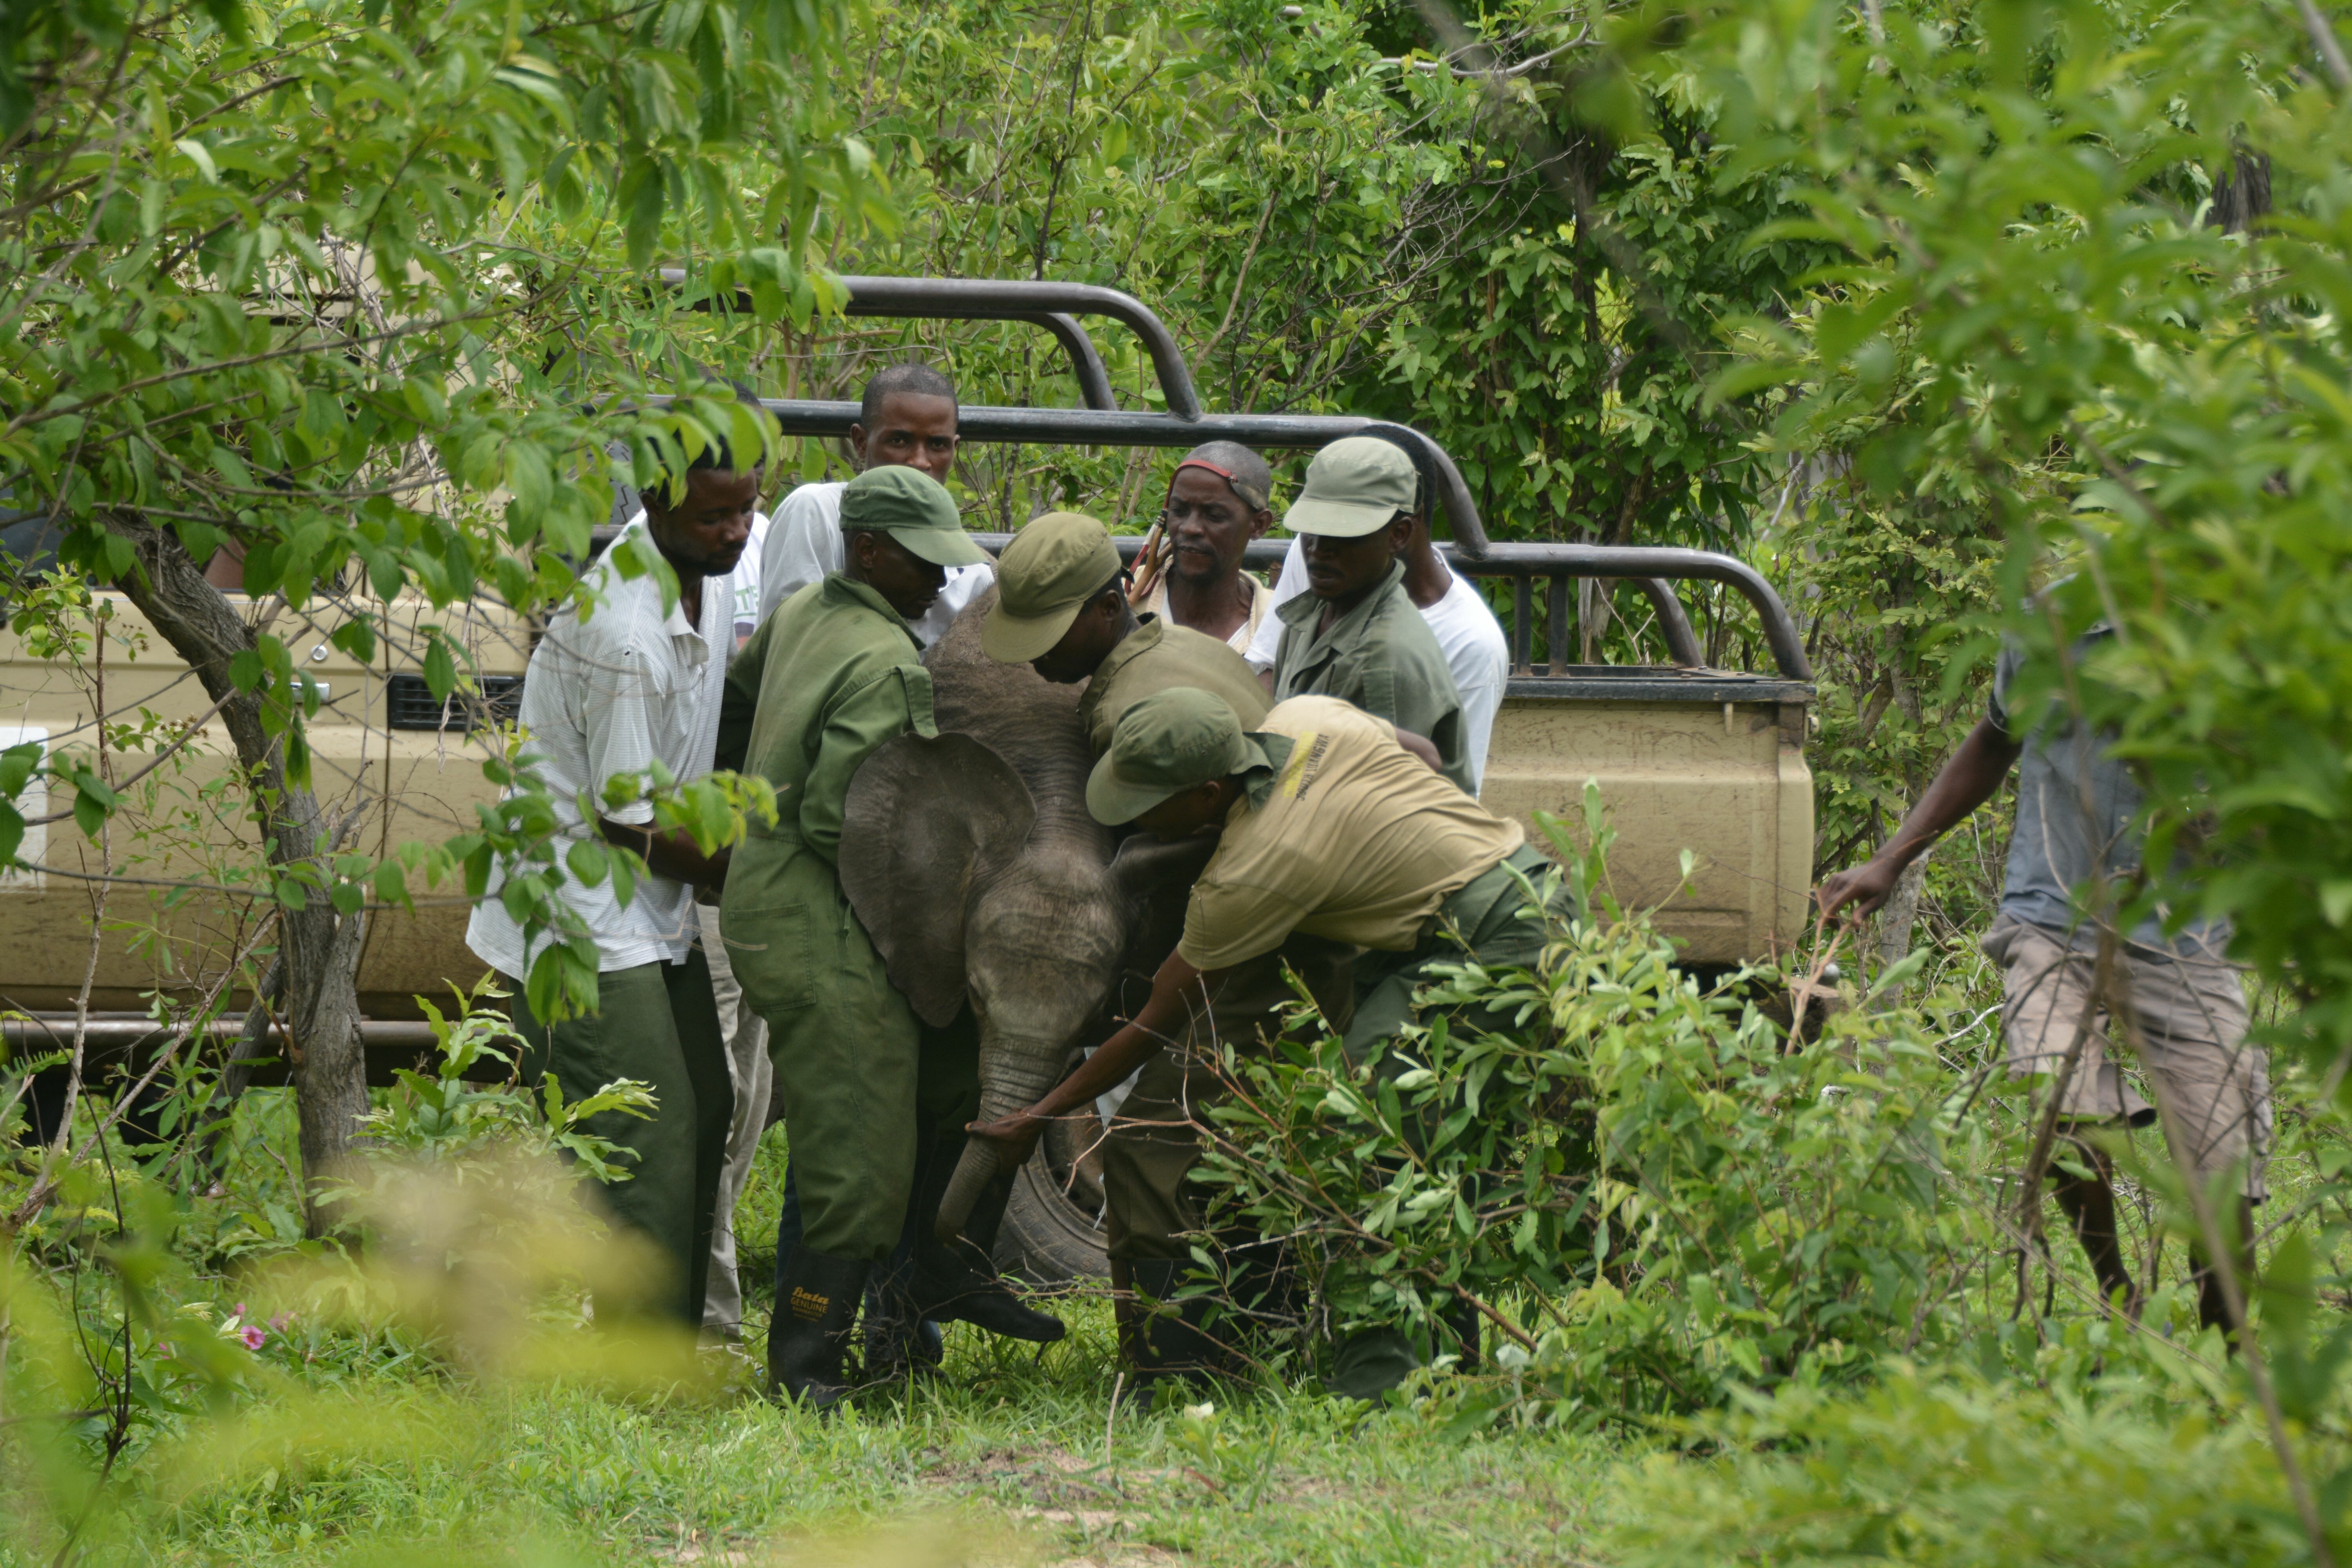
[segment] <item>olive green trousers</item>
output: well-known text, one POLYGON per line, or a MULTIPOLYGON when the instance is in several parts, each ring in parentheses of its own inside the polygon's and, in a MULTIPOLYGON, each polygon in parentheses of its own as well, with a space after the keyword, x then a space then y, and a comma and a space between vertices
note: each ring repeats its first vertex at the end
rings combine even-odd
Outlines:
POLYGON ((941 1125, 959 1129, 977 1110, 977 1036, 967 1029, 927 1030, 887 976, 887 966, 842 892, 833 864, 792 839, 751 837, 735 849, 722 910, 723 936, 743 995, 768 1024, 774 1092, 787 1127, 806 1248, 826 1255, 879 1264, 886 1261, 900 1235, 912 1194, 918 1139, 941 1125))
POLYGON ((507 976, 515 1028, 524 1040, 523 1082, 534 1086, 551 1070, 568 1100, 581 1099, 624 1077, 648 1083, 657 1101, 650 1119, 613 1110, 590 1118, 584 1130, 637 1155, 620 1162, 629 1178, 601 1188, 604 1204, 617 1224, 649 1239, 667 1264, 667 1274, 644 1298, 688 1324, 699 1324, 706 1290, 719 1188, 734 1104, 726 1049, 707 961, 698 947, 683 963, 652 963, 600 973, 598 1014, 549 1025, 531 1015, 521 983, 507 976))
MULTIPOLYGON (((1361 1065, 1409 1024, 1429 1022, 1412 1004, 1415 991, 1436 979, 1433 966, 1472 961, 1487 967, 1534 967, 1549 935, 1546 921, 1531 910, 1518 876, 1541 889, 1552 864, 1532 846, 1524 846, 1447 900, 1432 931, 1408 953, 1368 952, 1357 961, 1357 1009, 1341 1039, 1348 1059, 1361 1065)), ((1438 1349, 1425 1325, 1394 1325, 1365 1329, 1345 1338, 1336 1349, 1328 1383, 1336 1392, 1353 1397, 1375 1400, 1428 1362, 1438 1349)), ((1482 1030, 1508 1027, 1510 1016, 1465 1008, 1451 1016, 1455 1023, 1482 1030)), ((1419 1065, 1400 1053, 1390 1052, 1376 1068, 1385 1078, 1419 1065)), ((1565 913, 1571 896, 1563 885, 1556 892, 1549 912, 1565 913)), ((1456 1348, 1475 1358, 1476 1330, 1468 1325, 1469 1342, 1456 1348)))

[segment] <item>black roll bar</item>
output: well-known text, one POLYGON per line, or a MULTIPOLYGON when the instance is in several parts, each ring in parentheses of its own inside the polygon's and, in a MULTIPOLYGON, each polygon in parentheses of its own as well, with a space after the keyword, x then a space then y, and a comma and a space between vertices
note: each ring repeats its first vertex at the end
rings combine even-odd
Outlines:
MULTIPOLYGON (((1076 366, 1090 361, 1103 392, 1100 401, 1087 395, 1089 409, 1115 409, 1101 360, 1073 317, 1101 315, 1129 328, 1143 343, 1151 359, 1170 414, 1182 420, 1197 420, 1202 412, 1190 370, 1171 333, 1155 313, 1130 294, 1099 286, 1054 281, 908 278, 854 275, 842 278, 849 294, 848 315, 919 319, 1019 320, 1035 321, 1059 314, 1084 347, 1081 351, 1058 325, 1055 329, 1076 366)), ((1087 372, 1079 368, 1082 394, 1086 392, 1087 372)))
MULTIPOLYGON (((989 319, 1020 321, 1047 329, 1066 353, 1085 406, 1098 411, 1116 411, 1118 405, 1104 362, 1087 332, 1073 316, 1058 310, 1025 310, 992 314, 989 319)), ((907 310, 877 302, 873 285, 920 280, 865 279, 855 280, 868 284, 866 308, 861 309, 854 294, 847 314, 891 318, 964 319, 960 312, 907 310)), ((690 279, 688 270, 679 267, 656 269, 663 284, 682 289, 690 279)), ((751 313, 754 305, 749 289, 736 289, 733 309, 741 313, 751 313)), ((690 308, 707 310, 709 302, 705 299, 690 308)))

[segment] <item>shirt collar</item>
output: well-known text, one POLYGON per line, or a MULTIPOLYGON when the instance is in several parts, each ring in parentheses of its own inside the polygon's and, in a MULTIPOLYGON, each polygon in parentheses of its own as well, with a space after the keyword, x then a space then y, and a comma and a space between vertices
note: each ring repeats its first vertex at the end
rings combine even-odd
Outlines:
POLYGON ((1098 666, 1094 679, 1097 683, 1107 683, 1109 677, 1127 663, 1144 653, 1163 639, 1166 623, 1154 614, 1138 615, 1138 627, 1119 641, 1098 666))
POLYGON ((823 591, 835 597, 836 602, 855 602, 877 612, 906 634, 919 650, 922 646, 911 626, 880 594, 869 584, 852 579, 844 573, 835 572, 825 578, 823 591))
POLYGON ((1242 771, 1247 802, 1254 810, 1263 808, 1282 770, 1287 763, 1295 744, 1292 737, 1276 732, 1245 732, 1244 739, 1256 752, 1260 760, 1246 764, 1242 771))
MULTIPOLYGON (((1334 641, 1363 624, 1372 607, 1402 582, 1406 564, 1400 559, 1393 561, 1387 576, 1357 605, 1336 621, 1326 637, 1334 641)), ((1276 606, 1274 613, 1286 624, 1310 632, 1326 602, 1308 593, 1300 594, 1276 606)))

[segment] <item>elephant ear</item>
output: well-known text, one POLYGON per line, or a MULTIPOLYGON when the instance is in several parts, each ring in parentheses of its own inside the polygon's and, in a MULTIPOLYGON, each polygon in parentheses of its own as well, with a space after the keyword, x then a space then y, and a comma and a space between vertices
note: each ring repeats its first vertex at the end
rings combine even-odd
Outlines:
POLYGON ((837 865, 840 881, 853 909, 886 962, 888 977, 924 1021, 940 1028, 951 1023, 964 1003, 967 986, 964 932, 969 891, 983 869, 1023 846, 1035 820, 1035 804, 1024 783, 993 750, 967 734, 903 735, 878 748, 858 769, 846 794, 837 865))

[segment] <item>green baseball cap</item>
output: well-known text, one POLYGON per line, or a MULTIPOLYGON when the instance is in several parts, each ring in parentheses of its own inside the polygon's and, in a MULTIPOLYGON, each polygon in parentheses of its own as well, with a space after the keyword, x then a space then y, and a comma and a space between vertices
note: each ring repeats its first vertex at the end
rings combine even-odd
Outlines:
POLYGON ((1088 810, 1098 821, 1110 826, 1125 824, 1176 795, 1265 761, 1262 751, 1246 738, 1234 711, 1222 698, 1194 688, 1170 688, 1137 701, 1118 720, 1109 749, 1092 770, 1086 795, 1088 810))
POLYGON ((956 503, 941 485, 921 471, 901 464, 872 468, 850 479, 841 494, 840 524, 844 531, 882 531, 920 559, 945 567, 983 564, 990 558, 965 532, 956 503))
POLYGON ((1057 511, 1042 514, 1023 526, 1003 552, 997 567, 998 598, 981 628, 982 648, 990 658, 1003 663, 1025 663, 1049 652, 1067 632, 1082 606, 1120 573, 1123 564, 1105 524, 1080 513, 1057 511))
POLYGON ((1401 511, 1412 511, 1417 500, 1417 478, 1412 458, 1396 445, 1373 437, 1348 437, 1323 447, 1311 461, 1302 492, 1285 516, 1284 526, 1291 531, 1346 538, 1368 535, 1388 524, 1401 511))

